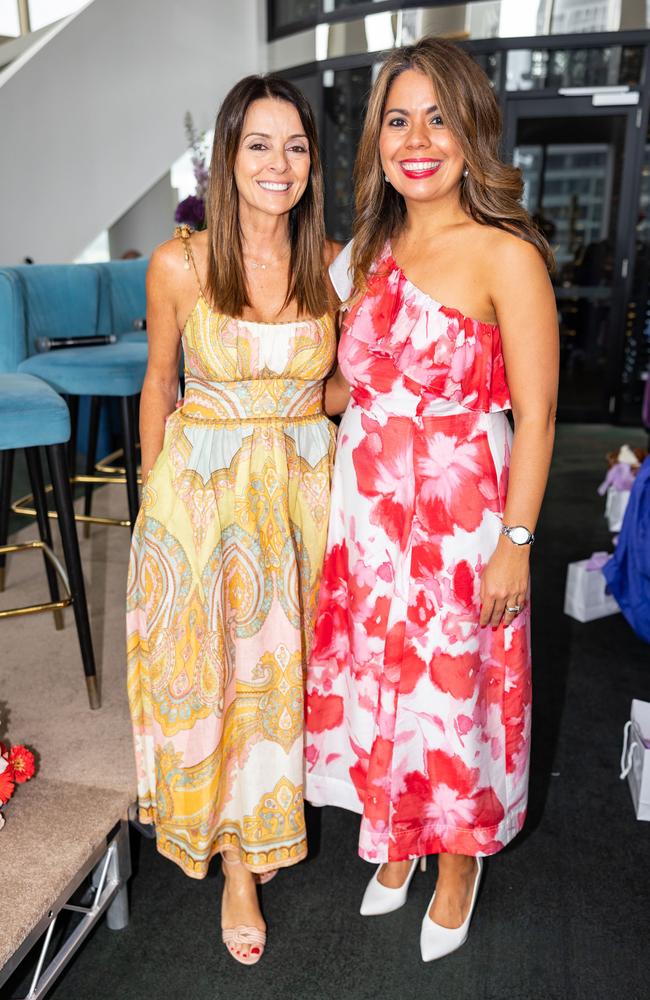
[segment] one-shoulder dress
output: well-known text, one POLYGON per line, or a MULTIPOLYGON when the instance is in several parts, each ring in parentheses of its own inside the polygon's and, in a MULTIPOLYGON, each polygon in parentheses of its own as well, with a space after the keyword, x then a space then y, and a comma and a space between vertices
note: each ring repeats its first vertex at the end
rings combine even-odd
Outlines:
POLYGON ((339 427, 328 539, 307 689, 306 798, 315 805, 335 805, 361 813, 359 855, 373 862, 399 861, 435 852, 486 856, 501 850, 523 825, 527 800, 531 695, 529 605, 509 627, 479 627, 481 574, 498 541, 507 489, 511 433, 505 410, 511 408, 498 327, 472 319, 431 299, 406 278, 387 247, 373 268, 366 293, 346 317, 339 347, 339 366, 351 386, 351 400, 339 427))
POLYGON ((303 795, 303 689, 326 537, 334 443, 333 426, 322 411, 323 381, 334 361, 336 341, 332 317, 276 324, 234 319, 212 310, 201 293, 183 333, 186 378, 184 404, 167 419, 163 448, 147 480, 133 536, 127 594, 128 688, 135 740, 140 819, 155 824, 158 849, 194 878, 205 877, 211 856, 225 848, 236 851, 250 870, 260 872, 297 863, 306 853, 303 795))

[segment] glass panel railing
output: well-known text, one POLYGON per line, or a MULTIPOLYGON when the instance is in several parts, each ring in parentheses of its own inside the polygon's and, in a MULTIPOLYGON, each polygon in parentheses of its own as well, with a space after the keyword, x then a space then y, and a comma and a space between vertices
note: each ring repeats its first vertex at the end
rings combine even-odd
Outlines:
POLYGON ((269 27, 272 32, 285 30, 293 25, 300 25, 307 21, 315 21, 322 12, 321 0, 275 0, 270 5, 269 27))
MULTIPOLYGON (((383 12, 406 10, 415 11, 423 26, 421 33, 435 31, 470 40, 479 40, 495 37, 510 38, 650 29, 650 3, 646 0, 476 0, 464 3, 450 3, 442 0, 414 5, 396 0, 388 9, 382 4, 383 12)), ((338 17, 349 17, 351 12, 357 12, 360 18, 370 13, 379 0, 271 0, 269 27, 271 35, 278 30, 285 34, 295 25, 297 31, 325 20, 330 23, 338 17)))

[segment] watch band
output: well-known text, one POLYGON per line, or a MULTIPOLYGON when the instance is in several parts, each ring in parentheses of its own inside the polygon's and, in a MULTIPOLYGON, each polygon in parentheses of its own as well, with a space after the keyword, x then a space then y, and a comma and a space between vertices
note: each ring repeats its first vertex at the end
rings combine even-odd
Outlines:
POLYGON ((521 546, 526 545, 532 545, 535 539, 535 535, 522 525, 507 526, 503 525, 499 534, 506 535, 513 544, 521 546))

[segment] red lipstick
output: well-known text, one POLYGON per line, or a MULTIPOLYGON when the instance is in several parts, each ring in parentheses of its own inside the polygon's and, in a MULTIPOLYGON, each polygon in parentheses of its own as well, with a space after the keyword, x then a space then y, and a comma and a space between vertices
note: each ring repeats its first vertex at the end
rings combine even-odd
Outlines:
POLYGON ((401 169, 405 176, 413 179, 428 178, 434 175, 440 169, 441 161, 437 161, 437 165, 429 169, 409 169, 409 164, 420 163, 425 163, 436 162, 429 158, 423 158, 419 159, 411 159, 403 161, 399 164, 401 169))

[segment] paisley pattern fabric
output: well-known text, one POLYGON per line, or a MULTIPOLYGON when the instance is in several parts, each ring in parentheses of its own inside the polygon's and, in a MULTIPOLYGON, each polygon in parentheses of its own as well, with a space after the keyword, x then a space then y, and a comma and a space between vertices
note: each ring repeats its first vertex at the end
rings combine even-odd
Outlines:
POLYGON ((397 861, 437 852, 483 855, 498 852, 520 830, 526 812, 531 701, 528 603, 511 627, 480 628, 480 574, 496 547, 506 498, 511 434, 505 411, 510 406, 498 327, 471 319, 431 299, 409 282, 387 249, 373 270, 366 293, 349 313, 339 345, 339 364, 351 387, 352 398, 339 430, 328 541, 307 690, 306 795, 316 805, 336 805, 362 813, 359 854, 372 862, 397 861))
POLYGON ((282 324, 259 324, 214 313, 201 295, 183 333, 186 379, 184 405, 168 418, 163 447, 147 481, 133 537, 127 595, 128 688, 134 730, 141 821, 155 823, 158 849, 195 878, 204 878, 212 855, 226 847, 236 850, 251 870, 260 872, 299 861, 307 853, 303 809, 303 684, 325 542, 334 442, 333 426, 322 412, 323 382, 334 361, 335 335, 330 317, 282 324))

